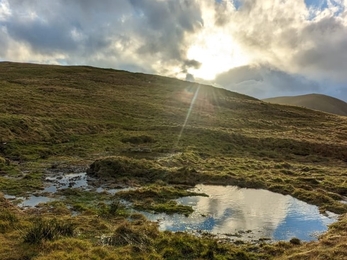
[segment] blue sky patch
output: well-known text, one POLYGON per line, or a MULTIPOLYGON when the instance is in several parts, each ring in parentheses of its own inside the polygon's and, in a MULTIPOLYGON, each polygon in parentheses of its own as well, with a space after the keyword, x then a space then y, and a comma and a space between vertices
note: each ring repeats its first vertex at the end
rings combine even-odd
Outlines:
POLYGON ((242 5, 242 1, 240 0, 234 0, 233 3, 236 10, 238 10, 242 5))
POLYGON ((305 0, 305 3, 308 8, 311 8, 323 10, 327 8, 328 8, 327 0, 305 0))
MULTIPOLYGON (((242 0, 229 0, 234 6, 236 10, 240 10, 239 9, 242 5, 242 0)), ((219 3, 223 2, 223 0, 215 0, 215 2, 219 3)))
POLYGON ((332 5, 334 8, 334 16, 339 16, 345 9, 344 5, 335 0, 305 0, 305 5, 306 3, 307 8, 311 10, 310 15, 308 19, 311 20, 315 19, 316 11, 322 11, 329 8, 328 3, 332 5))
POLYGON ((338 7, 338 11, 334 13, 336 14, 334 15, 338 15, 344 11, 344 5, 335 0, 305 0, 305 3, 308 8, 312 8, 317 10, 323 10, 327 8, 328 8, 328 2, 330 2, 334 7, 338 7))

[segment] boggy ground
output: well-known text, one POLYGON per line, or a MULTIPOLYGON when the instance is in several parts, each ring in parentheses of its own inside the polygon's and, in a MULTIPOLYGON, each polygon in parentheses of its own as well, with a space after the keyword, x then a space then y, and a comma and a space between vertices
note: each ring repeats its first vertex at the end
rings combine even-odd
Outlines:
POLYGON ((21 210, 0 195, 0 259, 215 259, 343 259, 347 253, 346 204, 340 202, 347 196, 346 170, 347 146, 347 118, 301 108, 268 104, 252 98, 225 90, 158 76, 86 67, 67 67, 9 63, 0 63, 0 191, 6 194, 21 195, 42 190, 47 169, 61 171, 70 167, 88 169, 88 174, 95 177, 101 184, 138 187, 137 191, 129 190, 116 195, 71 189, 60 191, 64 199, 52 202, 30 210, 21 210), (299 241, 252 245, 245 243, 234 244, 207 236, 196 237, 183 233, 159 232, 155 223, 150 223, 138 214, 133 215, 118 201, 124 197, 142 209, 189 214, 192 210, 173 203, 171 199, 187 195, 186 188, 198 183, 237 185, 241 187, 260 188, 290 195, 320 207, 322 211, 329 210, 343 215, 317 242, 303 243, 299 241))

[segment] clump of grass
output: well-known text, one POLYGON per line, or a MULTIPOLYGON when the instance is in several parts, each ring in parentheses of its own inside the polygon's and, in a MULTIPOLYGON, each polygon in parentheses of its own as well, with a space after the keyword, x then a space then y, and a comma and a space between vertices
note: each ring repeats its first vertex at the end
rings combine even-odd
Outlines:
POLYGON ((65 197, 63 202, 67 205, 71 206, 74 210, 82 213, 93 214, 98 214, 98 210, 96 207, 99 203, 104 201, 108 201, 111 199, 111 195, 104 193, 98 193, 94 191, 87 191, 76 188, 72 188, 68 189, 64 189, 59 191, 59 194, 63 195, 65 197))
POLYGON ((0 189, 8 194, 13 195, 22 195, 30 191, 35 191, 41 189, 42 189, 42 174, 40 173, 31 173, 24 175, 21 172, 15 173, 19 170, 15 169, 15 172, 11 172, 11 174, 10 171, 5 172, 11 177, 9 178, 6 176, 0 176, 0 189))
POLYGON ((122 207, 122 205, 120 201, 116 199, 109 204, 104 204, 100 205, 99 211, 99 215, 106 218, 112 217, 117 215, 119 211, 122 207))
POLYGON ((301 243, 300 239, 296 238, 292 238, 292 240, 291 238, 289 242, 294 245, 300 245, 301 243))
POLYGON ((19 222, 19 220, 17 216, 12 212, 8 209, 4 208, 0 213, 0 233, 5 233, 11 230, 16 227, 19 222))
POLYGON ((138 202, 134 204, 134 208, 141 210, 152 211, 159 213, 163 213, 172 214, 177 213, 182 214, 186 216, 188 216, 194 211, 191 206, 181 205, 179 204, 175 201, 170 201, 163 203, 148 203, 148 200, 144 203, 138 202))
POLYGON ((49 241, 54 240, 62 236, 72 237, 74 234, 75 226, 73 223, 60 221, 56 219, 45 219, 39 218, 34 221, 32 227, 28 229, 24 236, 24 242, 30 244, 39 244, 45 241, 49 241))
POLYGON ((91 164, 89 169, 87 170, 87 174, 95 177, 104 178, 113 178, 120 179, 125 177, 129 178, 133 178, 141 182, 151 182, 157 180, 163 179, 167 172, 162 168, 161 168, 156 164, 149 160, 141 159, 137 159, 120 156, 115 156, 98 160, 91 164))
POLYGON ((115 231, 112 236, 104 238, 102 242, 105 244, 115 246, 125 246, 129 245, 136 246, 140 247, 142 249, 153 244, 153 240, 159 235, 159 231, 155 225, 150 223, 145 223, 144 225, 136 226, 126 222, 120 225, 115 231))
POLYGON ((14 213, 7 209, 2 209, 2 211, 0 213, 0 220, 6 221, 12 224, 16 223, 17 221, 18 223, 18 218, 14 213))
POLYGON ((131 190, 118 192, 115 196, 119 198, 127 200, 133 203, 135 208, 141 210, 160 212, 164 212, 169 214, 178 213, 186 215, 190 215, 193 211, 190 206, 181 205, 172 200, 182 197, 187 196, 208 196, 205 194, 187 191, 185 186, 175 186, 166 185, 162 186, 157 184, 154 184, 134 190, 131 190))

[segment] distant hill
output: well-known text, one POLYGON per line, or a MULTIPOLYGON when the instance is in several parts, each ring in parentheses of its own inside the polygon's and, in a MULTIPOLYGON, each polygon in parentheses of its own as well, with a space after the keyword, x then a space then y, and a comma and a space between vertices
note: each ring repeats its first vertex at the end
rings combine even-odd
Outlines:
POLYGON ((339 99, 330 96, 319 94, 306 94, 308 95, 290 96, 277 97, 264 99, 262 100, 266 102, 287 105, 291 105, 305 107, 310 109, 317 110, 338 115, 347 116, 347 103, 339 99))

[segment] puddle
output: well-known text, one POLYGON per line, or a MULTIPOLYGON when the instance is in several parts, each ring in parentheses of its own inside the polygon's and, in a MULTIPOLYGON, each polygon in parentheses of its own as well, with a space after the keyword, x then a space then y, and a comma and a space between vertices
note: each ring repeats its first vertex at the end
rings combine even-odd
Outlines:
POLYGON ((4 194, 4 198, 9 200, 13 200, 17 198, 16 196, 12 195, 10 195, 4 194))
POLYGON ((51 198, 44 196, 38 196, 32 195, 28 197, 19 197, 11 195, 4 195, 4 198, 9 199, 7 200, 17 201, 17 205, 22 208, 27 207, 34 207, 41 203, 44 203, 55 200, 52 198, 51 198))
POLYGON ((176 214, 172 215, 160 214, 154 214, 142 212, 147 218, 153 221, 158 221, 161 230, 177 231, 208 232, 222 238, 251 241, 266 238, 273 240, 289 240, 294 237, 304 241, 316 240, 318 235, 326 231, 329 224, 337 221, 337 215, 332 213, 327 216, 320 214, 317 206, 311 205, 296 199, 290 196, 286 196, 265 190, 247 189, 230 186, 198 185, 191 191, 205 193, 210 197, 184 197, 177 200, 179 203, 192 206, 195 212, 188 217, 176 214))
POLYGON ((57 198, 52 198, 54 194, 58 191, 63 189, 74 188, 80 188, 87 191, 90 190, 94 190, 99 193, 106 192, 112 195, 120 191, 129 190, 134 188, 112 188, 100 187, 96 188, 92 185, 88 185, 88 180, 93 180, 92 178, 88 177, 85 172, 81 172, 81 173, 57 174, 46 177, 45 180, 46 187, 41 191, 32 195, 28 195, 28 197, 18 197, 10 195, 3 195, 6 199, 19 201, 18 206, 23 208, 26 207, 34 207, 41 203, 44 203, 56 200, 57 198))
POLYGON ((112 195, 114 195, 118 192, 123 191, 135 190, 136 188, 127 187, 125 188, 115 188, 107 189, 102 187, 98 187, 96 190, 96 192, 100 193, 102 192, 106 192, 112 195))
POLYGON ((85 172, 81 173, 59 174, 55 175, 57 176, 52 176, 46 177, 45 181, 48 186, 38 193, 31 195, 27 197, 18 197, 4 194, 5 199, 21 201, 17 205, 22 208, 27 207, 34 207, 41 203, 45 203, 56 200, 48 196, 42 196, 48 193, 53 194, 57 192, 58 190, 68 188, 82 188, 87 189, 88 186, 86 173, 85 172))
POLYGON ((42 191, 44 192, 55 193, 56 191, 60 189, 73 188, 87 187, 88 185, 87 180, 87 176, 85 172, 81 173, 77 173, 63 174, 62 175, 46 177, 45 181, 52 183, 52 184, 47 187, 42 191))
POLYGON ((22 202, 17 205, 20 207, 34 207, 41 203, 46 203, 54 200, 55 199, 43 196, 31 196, 27 198, 24 198, 22 201, 22 202))
MULTIPOLYGON (((316 240, 319 235, 327 230, 327 226, 337 220, 337 215, 331 213, 324 215, 320 214, 317 206, 307 204, 294 198, 265 190, 247 189, 229 186, 198 185, 190 191, 208 194, 209 197, 196 196, 192 197, 184 197, 177 200, 180 204, 193 206, 194 212, 188 217, 178 214, 170 215, 164 214, 154 214, 146 212, 140 212, 152 221, 158 221, 160 230, 179 231, 188 231, 198 235, 204 232, 232 240, 246 240, 250 241, 262 239, 281 240, 289 240, 294 237, 304 241, 316 240)), ((5 199, 20 200, 19 207, 34 207, 41 203, 49 202, 59 198, 50 197, 59 190, 69 188, 80 188, 84 190, 94 190, 98 192, 106 192, 112 195, 122 190, 129 190, 134 188, 97 187, 89 185, 86 172, 78 173, 63 174, 46 177, 46 188, 35 196, 31 194, 28 198, 5 195, 5 199)))
POLYGON ((115 195, 117 192, 122 191, 130 190, 127 188, 111 189, 107 189, 102 187, 98 187, 96 190, 96 192, 100 193, 102 192, 106 192, 112 195, 115 195))

